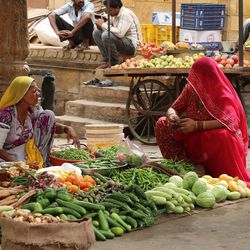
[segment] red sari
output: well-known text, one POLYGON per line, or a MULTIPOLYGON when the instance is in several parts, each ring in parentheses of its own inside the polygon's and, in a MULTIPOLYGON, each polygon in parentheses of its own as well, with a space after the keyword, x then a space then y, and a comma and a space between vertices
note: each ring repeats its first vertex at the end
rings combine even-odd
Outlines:
POLYGON ((226 127, 209 130, 197 131, 187 134, 175 130, 168 125, 168 120, 164 117, 160 118, 157 123, 155 128, 157 141, 163 156, 165 158, 190 160, 205 167, 207 173, 217 178, 220 174, 227 174, 234 177, 237 176, 246 182, 250 188, 250 173, 246 168, 246 158, 248 150, 248 137, 247 122, 245 113, 239 98, 231 84, 223 73, 212 59, 205 57, 195 62, 188 76, 188 82, 181 94, 173 104, 172 108, 176 110, 180 117, 188 117, 196 121, 217 120, 226 127))

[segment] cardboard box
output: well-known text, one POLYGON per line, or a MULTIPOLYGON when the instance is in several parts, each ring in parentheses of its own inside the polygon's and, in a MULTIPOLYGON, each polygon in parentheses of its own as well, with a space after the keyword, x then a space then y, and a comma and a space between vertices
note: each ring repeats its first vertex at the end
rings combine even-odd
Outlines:
MULTIPOLYGON (((158 25, 167 25, 172 26, 172 12, 153 12, 152 15, 152 23, 158 25)), ((180 26, 180 12, 176 12, 176 26, 180 26)))
POLYGON ((208 30, 200 31, 194 30, 180 29, 179 37, 179 41, 185 42, 198 43, 206 43, 217 42, 221 42, 222 38, 222 34, 221 30, 208 30))

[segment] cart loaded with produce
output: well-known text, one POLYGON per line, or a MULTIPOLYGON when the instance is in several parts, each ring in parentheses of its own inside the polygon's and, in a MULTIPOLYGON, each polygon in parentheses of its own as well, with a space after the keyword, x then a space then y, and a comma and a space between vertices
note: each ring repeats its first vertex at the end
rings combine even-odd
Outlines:
POLYGON ((2 249, 35 249, 39 246, 48 247, 55 250, 58 245, 67 249, 88 249, 97 240, 103 241, 122 236, 127 233, 131 233, 135 230, 151 226, 161 219, 166 219, 171 216, 192 215, 193 211, 198 212, 200 208, 210 209, 224 202, 228 203, 238 199, 250 197, 250 190, 243 181, 234 176, 222 175, 217 179, 205 174, 204 169, 187 162, 162 159, 155 161, 150 161, 140 147, 129 141, 106 148, 99 148, 94 152, 89 152, 87 148, 79 149, 68 147, 54 149, 51 153, 51 159, 61 159, 61 165, 53 166, 36 170, 21 162, 9 163, 1 163, 0 202, 0 211, 2 230, 2 249))

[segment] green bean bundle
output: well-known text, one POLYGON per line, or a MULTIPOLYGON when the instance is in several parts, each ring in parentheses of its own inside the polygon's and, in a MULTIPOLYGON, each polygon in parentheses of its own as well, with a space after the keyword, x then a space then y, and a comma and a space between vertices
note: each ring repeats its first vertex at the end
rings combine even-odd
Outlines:
POLYGON ((91 159, 91 158, 88 152, 82 149, 72 148, 66 148, 64 149, 52 152, 51 154, 56 157, 58 158, 70 160, 87 160, 91 159))
POLYGON ((130 168, 130 169, 120 172, 116 170, 112 170, 109 176, 113 181, 127 185, 132 184, 136 184, 144 191, 145 191, 149 190, 159 185, 164 184, 168 182, 169 176, 157 172, 151 168, 130 168))

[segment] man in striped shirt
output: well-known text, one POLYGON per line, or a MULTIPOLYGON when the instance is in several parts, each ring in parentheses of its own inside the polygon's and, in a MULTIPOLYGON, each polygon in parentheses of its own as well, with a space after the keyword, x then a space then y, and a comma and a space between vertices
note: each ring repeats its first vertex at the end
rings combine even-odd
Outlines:
POLYGON ((99 68, 105 68, 109 67, 109 45, 110 47, 110 58, 111 66, 115 65, 120 63, 118 53, 125 55, 129 55, 134 56, 137 46, 141 45, 142 41, 141 28, 137 16, 129 9, 123 6, 121 0, 109 0, 104 0, 103 4, 107 7, 107 11, 110 15, 110 40, 108 33, 108 22, 103 18, 97 19, 95 23, 96 26, 93 32, 93 37, 103 57, 103 64, 99 68), (109 9, 108 6, 108 1, 109 1, 109 9))

